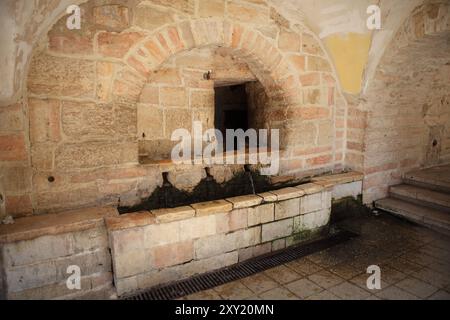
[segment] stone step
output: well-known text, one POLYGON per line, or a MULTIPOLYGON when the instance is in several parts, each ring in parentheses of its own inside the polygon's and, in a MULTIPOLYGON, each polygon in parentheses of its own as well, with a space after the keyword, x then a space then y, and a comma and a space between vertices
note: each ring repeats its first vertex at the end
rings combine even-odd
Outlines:
POLYGON ((386 199, 379 200, 375 202, 375 207, 419 224, 433 229, 446 235, 450 235, 450 215, 449 213, 418 205, 398 199, 390 198, 384 198, 386 199))
POLYGON ((404 183, 421 187, 433 190, 450 194, 450 165, 445 165, 424 169, 416 170, 405 174, 403 178, 404 183))
POLYGON ((450 194, 440 192, 427 189, 413 185, 402 184, 390 187, 390 196, 394 198, 406 201, 423 206, 429 207, 438 210, 448 212, 450 213, 450 194))

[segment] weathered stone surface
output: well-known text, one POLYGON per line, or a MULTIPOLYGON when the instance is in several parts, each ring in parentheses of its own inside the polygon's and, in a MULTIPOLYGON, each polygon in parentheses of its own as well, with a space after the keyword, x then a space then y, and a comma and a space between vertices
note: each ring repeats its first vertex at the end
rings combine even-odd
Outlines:
POLYGON ((330 217, 330 208, 324 209, 303 215, 294 218, 294 232, 299 233, 316 229, 327 225, 329 221, 330 217))
POLYGON ((153 139, 158 138, 162 138, 164 135, 164 130, 163 123, 164 117, 163 110, 156 107, 143 104, 138 104, 137 115, 137 125, 138 135, 143 138, 151 138, 153 139))
POLYGON ((104 26, 109 28, 122 30, 128 27, 130 22, 129 11, 127 7, 119 5, 105 5, 103 6, 95 7, 93 10, 94 22, 98 25, 104 26))
POLYGON ((187 98, 187 94, 185 88, 170 87, 160 88, 160 103, 165 106, 170 106, 174 107, 175 106, 182 107, 186 106, 187 98))
POLYGON ((300 214, 300 204, 303 200, 303 198, 293 198, 295 199, 291 199, 282 201, 275 203, 275 220, 279 220, 295 216, 300 214))
POLYGON ((263 243, 269 241, 275 240, 277 239, 286 237, 292 234, 293 228, 293 219, 284 219, 286 220, 277 221, 270 223, 269 223, 262 225, 262 241, 263 243))
POLYGON ((262 24, 267 23, 269 16, 269 11, 267 7, 259 6, 255 6, 249 5, 235 1, 230 1, 227 6, 228 15, 232 18, 241 21, 246 22, 251 21, 256 24, 262 24))
POLYGON ((214 200, 216 201, 212 201, 194 204, 190 205, 196 210, 196 215, 199 216, 211 215, 219 213, 223 213, 231 211, 233 208, 233 204, 225 200, 214 200))
POLYGON ((109 217, 105 219, 106 225, 109 231, 119 230, 139 227, 146 226, 156 223, 156 218, 154 214, 148 211, 141 211, 141 212, 126 214, 114 217, 109 217))
POLYGON ((329 191, 322 191, 322 192, 304 196, 301 201, 300 206, 300 212, 301 214, 305 214, 309 213, 332 207, 331 206, 331 192, 329 191))
POLYGON ((179 221, 180 227, 180 240, 182 241, 191 239, 195 239, 215 234, 216 232, 216 219, 215 215, 209 215, 203 216, 193 218, 186 220, 179 221))
POLYGON ((24 115, 22 109, 21 102, 13 105, 4 107, 0 107, 0 131, 19 131, 23 129, 24 115))
POLYGON ((248 195, 244 196, 239 196, 231 198, 226 199, 227 201, 232 203, 234 209, 244 208, 251 207, 259 205, 262 201, 263 199, 260 197, 256 195, 248 195))
POLYGON ((23 134, 12 134, 10 135, 0 135, 0 161, 19 161, 26 160, 27 154, 25 144, 25 140, 23 134))
POLYGON ((202 17, 222 16, 224 15, 225 7, 225 3, 221 0, 200 0, 198 6, 198 14, 202 17))
POLYGON ((137 163, 138 149, 137 144, 133 142, 128 143, 92 142, 85 142, 87 143, 65 144, 58 148, 56 151, 55 159, 56 167, 63 169, 64 168, 72 169, 77 168, 82 168, 97 167, 101 165, 114 165, 126 163, 137 163))
POLYGON ((261 239, 261 227, 256 227, 225 234, 221 234, 210 237, 199 239, 195 241, 195 258, 199 260, 215 256, 242 248, 256 245, 260 243, 261 239))
POLYGON ((194 256, 194 249, 192 240, 188 240, 182 242, 160 246, 152 249, 152 264, 155 268, 159 269, 181 264, 192 260, 194 256))
POLYGON ((267 243, 259 245, 250 247, 242 249, 239 250, 239 262, 245 261, 253 258, 259 256, 266 254, 270 252, 271 252, 271 243, 267 243))
POLYGON ((28 80, 28 88, 32 93, 39 94, 46 94, 54 96, 65 96, 94 98, 95 85, 94 81, 95 77, 95 62, 91 61, 51 56, 43 53, 38 53, 34 58, 30 66, 30 70, 28 80))
POLYGON ((301 189, 305 194, 306 195, 314 194, 315 193, 320 192, 325 188, 321 185, 320 185, 313 183, 308 183, 302 185, 296 186, 297 189, 301 189))
POLYGON ((97 36, 97 42, 98 52, 102 55, 107 57, 122 58, 131 48, 135 44, 142 39, 144 35, 138 32, 125 32, 121 33, 109 32, 100 32, 97 36))
POLYGON ((304 195, 304 193, 302 190, 291 187, 287 187, 289 188, 285 188, 278 190, 272 191, 270 192, 274 194, 277 196, 277 200, 280 201, 296 198, 298 198, 304 195))
POLYGON ((115 125, 113 109, 111 105, 98 105, 91 103, 62 102, 61 120, 63 131, 65 135, 74 138, 78 140, 81 137, 106 137, 110 138, 115 132, 115 125))
MULTIPOLYGON (((180 222, 184 222, 188 221, 192 223, 193 218, 188 220, 184 221, 150 225, 144 228, 144 232, 145 236, 144 240, 145 248, 151 248, 157 246, 183 241, 189 239, 184 233, 185 238, 181 239, 180 236, 182 235, 180 222)), ((187 227, 183 227, 183 230, 187 227)))
POLYGON ((179 207, 171 209, 166 209, 152 210, 152 212, 155 216, 159 224, 160 223, 164 223, 192 218, 195 216, 195 211, 192 207, 188 206, 183 206, 185 207, 179 207))
POLYGON ((274 206, 275 205, 273 203, 265 204, 258 206, 248 213, 248 227, 252 226, 262 224, 269 222, 274 221, 274 206))
POLYGON ((277 201, 277 195, 270 192, 268 192, 264 193, 258 194, 258 196, 262 197, 264 202, 273 202, 277 201))
POLYGON ((299 52, 301 47, 301 36, 296 33, 283 30, 279 33, 278 46, 281 50, 295 52, 299 52))
POLYGON ((47 235, 54 235, 90 229, 103 225, 105 217, 117 215, 117 209, 110 207, 99 207, 86 209, 74 210, 57 214, 50 214, 28 217, 17 219, 13 225, 0 225, 0 243, 7 243, 28 240, 47 235))
POLYGON ((248 215, 256 209, 253 208, 245 208, 241 209, 236 209, 229 213, 228 229, 229 231, 233 231, 241 229, 246 228, 248 224, 248 215))
POLYGON ((362 180, 363 178, 363 174, 361 173, 352 171, 347 173, 332 175, 324 176, 311 179, 313 183, 321 185, 325 187, 328 187, 333 186, 339 184, 343 184, 362 180))
POLYGON ((356 199, 357 198, 362 194, 362 181, 356 181, 354 182, 342 184, 338 184, 333 187, 332 194, 332 198, 337 200, 340 199, 347 197, 352 197, 356 199))
POLYGON ((170 23, 174 21, 174 17, 172 13, 168 12, 167 10, 163 10, 158 8, 146 6, 138 6, 135 12, 134 25, 135 25, 144 29, 150 30, 154 30, 162 25, 170 23))

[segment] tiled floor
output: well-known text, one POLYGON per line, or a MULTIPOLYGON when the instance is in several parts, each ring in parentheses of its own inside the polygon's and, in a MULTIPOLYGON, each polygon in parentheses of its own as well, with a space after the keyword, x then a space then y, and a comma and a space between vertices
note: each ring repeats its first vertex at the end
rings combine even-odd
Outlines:
POLYGON ((399 220, 386 214, 376 217, 360 218, 345 222, 345 227, 362 234, 360 237, 334 247, 277 267, 241 280, 230 283, 183 298, 186 299, 205 300, 212 299, 230 299, 234 300, 249 299, 272 299, 276 300, 301 299, 315 300, 354 299, 439 299, 450 300, 450 238, 421 227, 399 220), (366 272, 369 265, 378 265, 381 269, 381 290, 371 290, 367 288, 366 283, 369 276, 366 272))

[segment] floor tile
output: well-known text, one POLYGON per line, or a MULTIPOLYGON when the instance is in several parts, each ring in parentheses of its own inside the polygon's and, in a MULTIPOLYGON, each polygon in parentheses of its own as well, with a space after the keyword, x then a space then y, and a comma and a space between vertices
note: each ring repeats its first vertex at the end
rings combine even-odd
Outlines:
POLYGON ((292 282, 301 278, 303 276, 289 268, 283 265, 282 265, 275 268, 270 269, 266 271, 265 270, 265 274, 277 282, 281 284, 284 284, 292 282))
POLYGON ((210 290, 207 290, 195 293, 185 297, 187 301, 188 300, 221 300, 221 298, 219 294, 215 291, 212 289, 208 289, 210 290))
POLYGON ((323 268, 308 260, 303 258, 303 259, 296 260, 292 262, 286 264, 286 266, 290 268, 294 271, 300 274, 307 276, 317 272, 321 270, 323 268))
POLYGON ((447 292, 442 290, 440 290, 438 291, 428 298, 428 300, 450 300, 450 293, 447 292))
POLYGON ((305 278, 296 281, 292 283, 286 285, 286 288, 302 299, 305 299, 322 291, 323 291, 323 288, 322 288, 311 281, 305 278))
POLYGON ((284 288, 278 287, 279 288, 275 288, 263 293, 260 295, 261 299, 266 300, 299 300, 299 298, 294 294, 288 290, 284 288))
POLYGON ((308 279, 312 281, 318 285, 326 289, 335 286, 340 283, 344 282, 345 280, 334 274, 330 272, 325 270, 322 270, 308 277, 308 279))
POLYGON ((251 276, 241 280, 242 283, 256 294, 259 294, 274 288, 278 286, 278 283, 273 280, 267 276, 263 273, 258 273, 258 274, 251 276))
POLYGON ((242 300, 250 297, 254 295, 254 293, 243 284, 239 281, 235 281, 235 282, 228 283, 218 287, 214 288, 214 289, 223 299, 228 300, 242 300))
POLYGON ((403 280, 396 284, 396 286, 408 292, 413 294, 418 297, 424 299, 429 297, 438 290, 437 288, 429 284, 415 278, 410 277, 403 280))
POLYGON ((370 296, 370 293, 353 284, 349 282, 344 282, 342 283, 329 289, 329 291, 330 291, 337 296, 342 299, 349 300, 361 300, 366 298, 370 296))
POLYGON ((329 291, 327 290, 326 290, 314 295, 307 298, 307 300, 341 300, 341 299, 329 291))
POLYGON ((389 287, 382 290, 378 293, 376 293, 376 296, 384 300, 418 300, 419 298, 399 288, 394 285, 389 287))

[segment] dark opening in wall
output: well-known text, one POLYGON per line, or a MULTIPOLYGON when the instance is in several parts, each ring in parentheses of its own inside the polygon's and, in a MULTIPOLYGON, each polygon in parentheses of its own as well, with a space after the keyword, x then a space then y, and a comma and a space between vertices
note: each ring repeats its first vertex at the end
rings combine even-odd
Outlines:
MULTIPOLYGON (((240 129, 247 131, 249 128, 249 123, 248 104, 246 88, 246 83, 236 85, 215 87, 215 128, 221 131, 224 138, 226 135, 226 130, 231 129, 235 130, 240 129)), ((226 151, 232 149, 231 146, 227 146, 224 140, 225 147, 226 151)), ((237 144, 235 141, 234 145, 234 149, 237 149, 237 144)))

